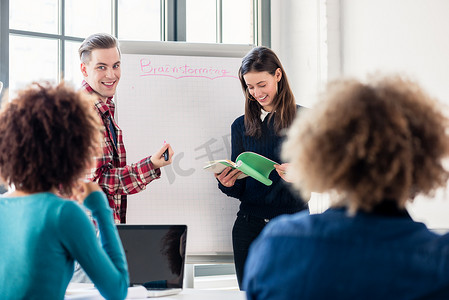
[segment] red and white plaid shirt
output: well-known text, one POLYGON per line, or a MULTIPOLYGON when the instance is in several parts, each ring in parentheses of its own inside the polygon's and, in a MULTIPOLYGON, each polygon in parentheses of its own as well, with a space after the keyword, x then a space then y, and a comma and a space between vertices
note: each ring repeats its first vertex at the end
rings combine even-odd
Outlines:
MULTIPOLYGON (((127 195, 136 193, 146 188, 146 185, 155 179, 160 178, 161 172, 159 168, 155 169, 150 160, 150 156, 130 165, 126 165, 126 153, 123 141, 122 132, 114 120, 115 106, 112 97, 107 99, 105 104, 100 98, 95 103, 95 108, 104 125, 104 140, 102 145, 103 155, 95 158, 96 162, 96 168, 91 169, 87 177, 89 180, 98 182, 107 196, 111 208, 113 209, 114 219, 116 223, 126 223, 127 195), (117 146, 114 143, 113 136, 110 132, 110 119, 115 127, 117 146)), ((89 93, 94 93, 94 90, 90 87, 86 81, 83 81, 82 88, 89 93)))

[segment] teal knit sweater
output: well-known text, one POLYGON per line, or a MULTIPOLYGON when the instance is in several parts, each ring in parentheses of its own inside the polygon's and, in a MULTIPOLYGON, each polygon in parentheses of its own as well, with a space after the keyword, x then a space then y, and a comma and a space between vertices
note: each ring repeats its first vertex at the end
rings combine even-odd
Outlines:
POLYGON ((103 296, 108 299, 122 299, 126 297, 129 279, 126 258, 112 218, 112 213, 105 196, 102 192, 94 191, 86 199, 83 204, 90 210, 99 227, 102 246, 98 241, 93 224, 81 207, 76 202, 62 199, 52 193, 39 193, 21 197, 0 197, 0 209, 2 216, 0 223, 0 299, 63 299, 74 270, 74 259, 79 262, 103 296))

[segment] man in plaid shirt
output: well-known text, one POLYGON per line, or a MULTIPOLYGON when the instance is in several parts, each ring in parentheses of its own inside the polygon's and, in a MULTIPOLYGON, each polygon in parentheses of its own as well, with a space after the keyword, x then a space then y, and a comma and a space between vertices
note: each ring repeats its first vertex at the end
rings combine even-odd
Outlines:
POLYGON ((152 180, 160 178, 161 173, 160 168, 171 163, 173 151, 169 144, 166 144, 153 155, 142 159, 136 163, 127 165, 125 148, 123 142, 122 132, 114 119, 115 105, 112 100, 121 75, 120 64, 120 52, 117 39, 108 34, 94 34, 85 39, 79 49, 81 64, 81 71, 84 77, 83 89, 98 97, 95 103, 95 108, 104 125, 104 142, 102 146, 102 155, 96 158, 96 165, 87 177, 93 181, 97 181, 107 196, 110 206, 113 210, 115 223, 126 223, 127 195, 137 193, 144 189, 152 180), (166 162, 163 154, 168 149, 169 156, 166 162))

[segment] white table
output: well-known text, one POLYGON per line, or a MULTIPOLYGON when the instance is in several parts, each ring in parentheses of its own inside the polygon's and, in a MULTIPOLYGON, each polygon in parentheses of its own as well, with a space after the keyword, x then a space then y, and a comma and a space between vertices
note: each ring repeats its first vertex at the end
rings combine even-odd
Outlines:
MULTIPOLYGON (((211 300, 209 299, 218 300, 245 300, 246 298, 245 292, 233 290, 202 290, 198 289, 186 288, 180 293, 176 295, 160 297, 161 298, 126 298, 129 299, 150 299, 173 300, 211 300)), ((104 299, 99 293, 93 286, 92 284, 73 283, 69 285, 65 298, 67 300, 99 300, 104 299)))
POLYGON ((246 298, 245 292, 240 291, 222 290, 203 290, 187 288, 183 290, 180 294, 172 296, 167 296, 159 299, 164 300, 212 300, 210 299, 217 300, 245 300, 246 298))

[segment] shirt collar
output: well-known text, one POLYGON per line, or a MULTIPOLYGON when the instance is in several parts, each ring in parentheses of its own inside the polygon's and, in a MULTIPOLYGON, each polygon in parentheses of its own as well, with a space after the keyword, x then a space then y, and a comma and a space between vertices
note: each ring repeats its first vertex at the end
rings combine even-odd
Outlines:
POLYGON ((396 201, 392 199, 382 199, 384 200, 372 208, 372 213, 375 214, 384 216, 399 217, 410 217, 410 216, 405 208, 399 208, 398 205, 397 201, 396 201))
MULTIPOLYGON (((115 105, 113 101, 113 97, 108 97, 105 104, 100 98, 95 102, 95 106, 98 110, 99 111, 103 118, 108 118, 110 114, 113 118, 114 117, 115 109, 115 105)), ((83 79, 82 85, 82 89, 83 89, 90 94, 94 94, 95 92, 91 86, 84 80, 83 79)))
POLYGON ((260 116, 262 123, 264 120, 270 112, 268 112, 264 110, 261 108, 261 114, 260 116))

